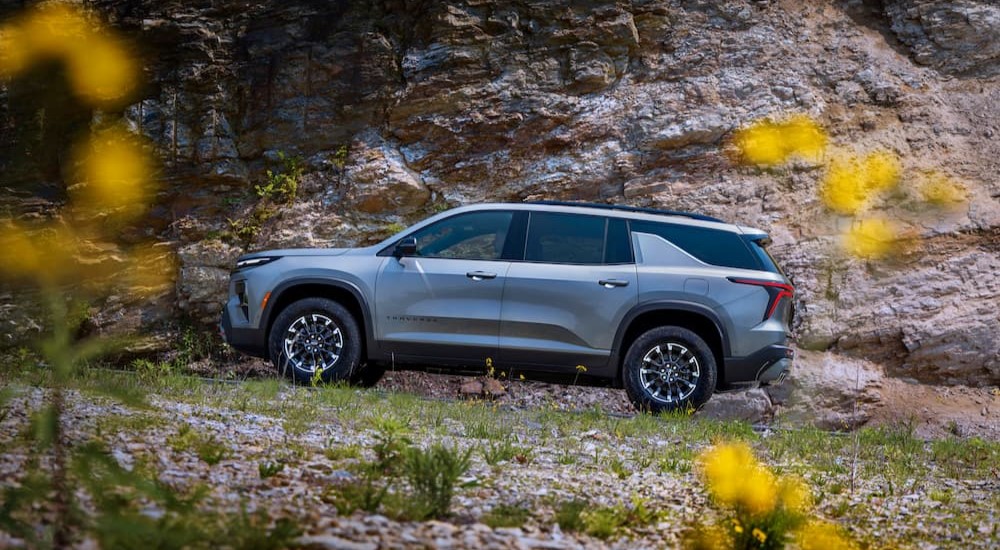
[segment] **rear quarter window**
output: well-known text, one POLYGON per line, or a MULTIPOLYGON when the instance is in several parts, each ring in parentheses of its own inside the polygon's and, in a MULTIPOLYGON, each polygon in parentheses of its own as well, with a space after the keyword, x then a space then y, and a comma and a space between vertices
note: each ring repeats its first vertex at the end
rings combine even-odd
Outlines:
POLYGON ((696 226, 640 221, 632 221, 631 226, 633 232, 655 234, 670 242, 704 263, 717 266, 759 270, 763 268, 759 259, 749 248, 747 243, 737 233, 696 226))

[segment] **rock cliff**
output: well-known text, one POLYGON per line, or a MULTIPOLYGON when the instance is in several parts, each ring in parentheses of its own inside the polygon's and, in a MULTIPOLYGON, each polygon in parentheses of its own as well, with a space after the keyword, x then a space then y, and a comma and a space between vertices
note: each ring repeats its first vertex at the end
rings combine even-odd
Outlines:
MULTIPOLYGON (((1000 7, 990 0, 572 1, 525 0, 239 1, 91 0, 86 4, 132 37, 143 50, 148 87, 124 113, 132 126, 154 142, 162 165, 163 187, 144 234, 172 244, 179 259, 173 315, 214 322, 232 263, 243 250, 280 246, 346 246, 374 241, 399 226, 443 208, 469 202, 551 198, 616 202, 701 212, 770 231, 775 255, 797 287, 795 329, 800 346, 873 358, 895 374, 932 382, 981 384, 1000 383, 1000 176, 1000 7), (733 131, 756 119, 792 112, 810 114, 829 131, 832 145, 846 151, 887 150, 901 156, 904 184, 877 205, 876 210, 904 223, 913 244, 891 263, 850 259, 837 249, 838 234, 852 221, 826 212, 818 195, 822 164, 805 162, 768 170, 733 163, 730 142, 733 131), (301 157, 304 172, 294 202, 261 201, 254 192, 268 169, 279 171, 286 157, 301 157), (942 173, 964 184, 969 199, 957 208, 935 208, 921 202, 914 180, 930 173, 942 173)), ((0 89, 0 185, 10 188, 18 212, 61 196, 60 154, 41 152, 61 132, 85 126, 101 113, 68 111, 47 127, 38 121, 38 85, 11 83, 0 89)))

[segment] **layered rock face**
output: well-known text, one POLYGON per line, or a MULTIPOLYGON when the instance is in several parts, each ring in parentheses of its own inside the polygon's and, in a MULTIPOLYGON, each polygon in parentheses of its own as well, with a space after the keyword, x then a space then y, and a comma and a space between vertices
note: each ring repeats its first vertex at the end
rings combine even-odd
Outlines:
MULTIPOLYGON (((219 310, 229 269, 242 250, 286 246, 348 246, 375 241, 395 228, 446 207, 469 202, 556 199, 605 201, 701 212, 771 232, 773 252, 797 287, 795 332, 802 347, 837 351, 879 361, 894 373, 931 382, 986 384, 1000 382, 1000 281, 1000 143, 1000 11, 990 0, 780 1, 517 1, 233 2, 97 1, 89 4, 144 45, 150 83, 142 99, 124 113, 132 125, 156 144, 166 181, 149 228, 178 249, 177 313, 211 323, 219 310), (902 221, 912 239, 905 253, 890 263, 850 259, 838 249, 839 234, 854 221, 828 213, 817 194, 824 170, 822 162, 802 162, 769 171, 735 164, 728 141, 734 130, 755 119, 792 112, 809 114, 829 130, 832 148, 860 153, 883 148, 901 156, 904 184, 872 205, 873 211, 902 221), (281 164, 279 153, 302 158, 305 170, 295 201, 262 207, 253 188, 281 164), (913 181, 932 170, 964 183, 969 199, 954 209, 925 205, 913 181)), ((3 115, 11 126, 31 118, 30 100, 5 89, 3 115)), ((5 151, 31 136, 3 134, 5 151)))

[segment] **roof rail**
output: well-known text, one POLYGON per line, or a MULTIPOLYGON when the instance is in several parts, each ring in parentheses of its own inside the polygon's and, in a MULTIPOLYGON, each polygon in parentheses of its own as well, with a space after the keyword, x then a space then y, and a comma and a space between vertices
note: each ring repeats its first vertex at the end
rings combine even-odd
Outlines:
POLYGON ((657 209, 614 204, 583 202, 562 201, 548 200, 541 200, 537 201, 527 201, 528 204, 533 204, 559 206, 572 206, 611 210, 615 210, 658 215, 679 216, 697 220, 724 223, 728 223, 723 220, 713 217, 694 213, 679 211, 657 209))

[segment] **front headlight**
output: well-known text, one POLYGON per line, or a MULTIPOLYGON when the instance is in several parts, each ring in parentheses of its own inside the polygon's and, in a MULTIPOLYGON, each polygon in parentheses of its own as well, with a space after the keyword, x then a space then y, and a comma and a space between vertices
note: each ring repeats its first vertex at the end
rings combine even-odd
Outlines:
POLYGON ((237 270, 247 269, 248 268, 261 266, 279 259, 279 257, 255 257, 251 258, 242 258, 237 261, 235 268, 237 270))

